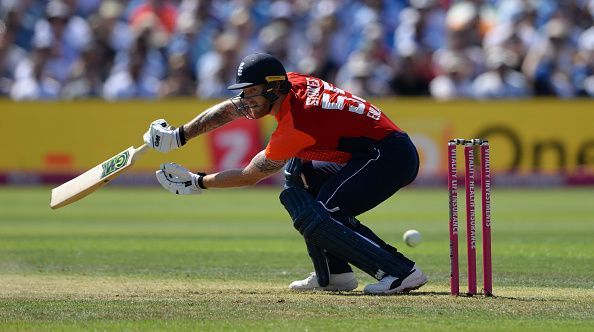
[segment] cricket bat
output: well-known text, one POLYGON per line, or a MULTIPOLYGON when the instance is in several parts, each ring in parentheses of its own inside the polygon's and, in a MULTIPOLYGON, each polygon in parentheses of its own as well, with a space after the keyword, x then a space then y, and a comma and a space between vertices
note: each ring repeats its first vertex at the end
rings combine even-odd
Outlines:
POLYGON ((97 190, 110 181, 120 175, 132 166, 138 157, 142 155, 148 148, 147 144, 142 144, 139 148, 131 147, 107 160, 75 178, 53 189, 51 195, 50 208, 56 209, 77 201, 97 190))

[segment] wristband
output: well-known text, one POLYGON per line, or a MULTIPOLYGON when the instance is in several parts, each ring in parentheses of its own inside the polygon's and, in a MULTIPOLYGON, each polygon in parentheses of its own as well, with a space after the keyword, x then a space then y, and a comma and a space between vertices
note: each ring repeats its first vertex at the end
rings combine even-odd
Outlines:
POLYGON ((183 125, 178 128, 178 133, 180 146, 182 146, 186 144, 186 139, 185 134, 183 129, 183 125))
POLYGON ((200 187, 202 189, 207 189, 204 185, 203 181, 203 177, 208 174, 204 173, 197 173, 198 177, 197 182, 198 187, 200 187))

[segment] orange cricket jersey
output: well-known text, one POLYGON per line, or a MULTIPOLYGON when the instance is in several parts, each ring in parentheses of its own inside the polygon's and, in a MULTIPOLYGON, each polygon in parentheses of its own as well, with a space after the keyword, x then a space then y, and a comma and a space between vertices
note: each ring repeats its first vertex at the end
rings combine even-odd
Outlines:
POLYGON ((340 138, 353 138, 364 137, 379 141, 390 133, 401 130, 384 114, 376 107, 367 101, 315 77, 289 72, 288 78, 292 85, 291 92, 284 98, 280 111, 275 115, 278 125, 271 137, 266 149, 266 158, 273 160, 285 160, 295 157, 310 160, 330 161, 340 163, 347 162, 351 157, 350 153, 337 150, 340 138))

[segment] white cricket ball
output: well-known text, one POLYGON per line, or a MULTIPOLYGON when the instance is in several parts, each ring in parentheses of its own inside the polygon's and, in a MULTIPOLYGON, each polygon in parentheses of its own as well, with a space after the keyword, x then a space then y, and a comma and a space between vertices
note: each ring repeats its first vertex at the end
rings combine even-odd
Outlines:
POLYGON ((415 247, 416 246, 420 243, 422 238, 421 233, 416 230, 407 230, 403 235, 403 239, 406 244, 411 247, 415 247))

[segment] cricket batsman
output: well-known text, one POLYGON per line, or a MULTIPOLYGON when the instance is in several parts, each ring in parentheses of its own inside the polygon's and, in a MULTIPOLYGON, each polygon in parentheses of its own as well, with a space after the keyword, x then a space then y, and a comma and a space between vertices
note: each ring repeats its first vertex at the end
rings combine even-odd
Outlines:
POLYGON ((271 55, 256 53, 245 57, 238 67, 235 84, 228 86, 229 90, 240 90, 238 95, 213 106, 179 128, 174 128, 163 119, 152 122, 144 137, 145 144, 163 153, 179 148, 191 139, 239 118, 258 119, 268 115, 275 118, 278 125, 265 149, 258 153, 245 168, 225 170, 214 174, 194 173, 175 163, 165 163, 156 173, 157 180, 165 188, 175 194, 199 194, 210 188, 227 188, 253 185, 284 168, 286 183, 279 199, 292 219, 293 225, 303 236, 315 270, 308 278, 290 283, 289 288, 296 291, 306 290, 351 291, 358 287, 358 283, 351 264, 375 278, 378 282, 365 286, 364 292, 370 294, 391 294, 407 292, 419 288, 427 282, 427 278, 416 264, 383 240, 358 220, 357 216, 373 208, 413 181, 417 175, 419 167, 418 153, 409 136, 376 107, 365 100, 318 78, 286 71, 281 62, 271 55))

